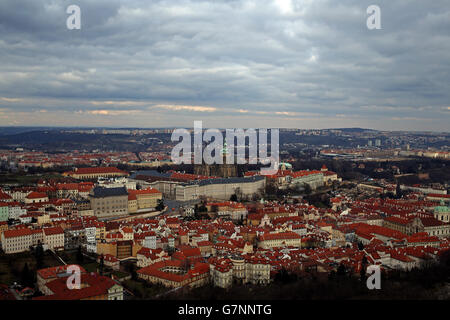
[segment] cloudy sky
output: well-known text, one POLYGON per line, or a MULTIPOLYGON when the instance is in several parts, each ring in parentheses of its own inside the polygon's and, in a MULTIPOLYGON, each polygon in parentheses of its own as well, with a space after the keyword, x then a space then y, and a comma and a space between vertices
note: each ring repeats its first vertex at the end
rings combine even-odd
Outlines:
POLYGON ((194 120, 202 120, 205 127, 282 127, 315 128, 359 127, 390 130, 420 130, 449 131, 450 109, 450 2, 446 0, 333 0, 95 0, 1 0, 0 8, 0 125, 147 127, 177 126, 192 127, 194 120), (66 9, 73 3, 81 8, 81 30, 68 30, 66 9), (381 8, 381 30, 368 30, 366 23, 368 6, 373 4, 381 8))

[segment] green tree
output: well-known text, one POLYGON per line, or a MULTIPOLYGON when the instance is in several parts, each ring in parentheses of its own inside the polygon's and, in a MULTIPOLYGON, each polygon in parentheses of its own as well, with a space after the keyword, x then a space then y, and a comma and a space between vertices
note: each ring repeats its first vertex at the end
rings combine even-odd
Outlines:
POLYGON ((240 187, 237 187, 235 190, 235 194, 237 198, 236 202, 237 201, 241 201, 243 197, 243 193, 240 187))
POLYGON ((175 251, 175 248, 173 247, 168 247, 167 252, 169 256, 172 256, 175 251))
POLYGON ((337 272, 338 273, 336 273, 338 277, 342 277, 346 275, 347 271, 345 266, 342 264, 341 263, 338 267, 337 272))
POLYGON ((362 283, 365 285, 366 279, 366 273, 368 261, 365 255, 364 255, 361 262, 360 278, 362 283))
POLYGON ((310 185, 305 183, 304 186, 304 193, 309 195, 310 194, 312 193, 312 189, 310 185))
POLYGON ((203 213, 207 212, 207 209, 204 203, 203 202, 201 206, 199 206, 199 213, 203 213))
POLYGON ((160 199, 159 198, 158 203, 155 209, 158 211, 162 211, 163 210, 165 206, 164 207, 164 203, 162 199, 160 199))
POLYGON ((100 275, 103 275, 104 269, 104 258, 103 253, 100 258, 99 267, 99 271, 100 275))
POLYGON ((28 263, 25 263, 24 267, 22 270, 20 277, 21 281, 24 286, 33 287, 34 285, 34 277, 32 271, 31 272, 28 266, 28 263))
POLYGON ((133 280, 137 280, 137 278, 136 265, 133 263, 129 263, 127 266, 127 271, 130 273, 133 280))
POLYGON ((402 198, 402 191, 400 185, 400 183, 397 183, 396 190, 396 198, 398 199, 402 198))
POLYGON ((82 264, 84 260, 84 255, 83 257, 82 251, 81 244, 78 248, 76 256, 76 259, 79 264, 82 264))
POLYGON ((357 244, 358 246, 359 251, 360 250, 364 250, 364 246, 362 242, 360 241, 359 240, 357 244))
POLYGON ((41 269, 43 266, 43 261, 44 253, 43 246, 40 240, 39 240, 35 250, 36 268, 39 269, 41 269))

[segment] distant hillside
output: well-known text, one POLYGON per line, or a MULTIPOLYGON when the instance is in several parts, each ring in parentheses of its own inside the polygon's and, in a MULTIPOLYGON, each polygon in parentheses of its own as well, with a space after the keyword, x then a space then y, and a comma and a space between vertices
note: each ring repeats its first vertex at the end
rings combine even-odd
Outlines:
POLYGON ((36 131, 53 130, 57 129, 58 128, 42 127, 0 127, 0 136, 7 135, 12 135, 19 134, 23 133, 36 131))
POLYGON ((60 130, 51 129, 47 130, 35 130, 33 131, 28 131, 15 134, 0 135, 0 148, 10 149, 11 148, 22 147, 26 149, 31 149, 51 151, 62 151, 85 150, 91 151, 97 149, 106 151, 110 150, 121 151, 129 151, 134 152, 143 151, 157 142, 147 139, 149 137, 158 138, 162 141, 167 142, 170 138, 170 134, 154 134, 150 136, 142 136, 138 138, 130 135, 116 134, 89 134, 70 132, 63 132, 60 130))
POLYGON ((340 130, 351 133, 351 132, 355 133, 368 132, 366 131, 373 132, 378 131, 378 130, 363 128, 337 128, 334 130, 340 130))

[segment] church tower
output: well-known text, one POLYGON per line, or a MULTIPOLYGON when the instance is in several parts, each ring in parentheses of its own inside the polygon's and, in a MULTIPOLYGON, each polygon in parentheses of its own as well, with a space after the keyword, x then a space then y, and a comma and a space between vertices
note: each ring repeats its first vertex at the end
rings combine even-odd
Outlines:
MULTIPOLYGON (((222 164, 216 164, 210 165, 203 163, 202 165, 198 165, 194 167, 194 172, 198 175, 213 176, 225 178, 232 177, 237 177, 237 166, 234 164, 227 164, 227 157, 230 152, 227 145, 226 138, 225 138, 223 146, 221 151, 222 155, 222 164)), ((234 157, 234 150, 232 150, 233 154, 234 157)))

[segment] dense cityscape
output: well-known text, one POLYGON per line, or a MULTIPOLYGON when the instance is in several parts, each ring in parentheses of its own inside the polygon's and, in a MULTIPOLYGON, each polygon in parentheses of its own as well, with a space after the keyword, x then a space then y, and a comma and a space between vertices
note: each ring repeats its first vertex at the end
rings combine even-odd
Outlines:
MULTIPOLYGON (((348 286, 343 298, 367 297, 378 294, 366 288, 367 266, 380 267, 383 295, 392 298, 423 298, 448 299, 449 287, 447 282, 450 246, 449 141, 447 134, 388 134, 390 143, 384 138, 385 132, 345 129, 309 131, 301 130, 281 130, 281 158, 277 172, 272 175, 261 175, 257 164, 193 165, 171 163, 170 150, 175 145, 170 140, 170 130, 102 130, 98 135, 114 135, 116 141, 127 141, 142 135, 143 142, 136 151, 114 151, 93 139, 73 152, 54 152, 54 146, 31 140, 20 145, 16 143, 17 132, 2 132, 0 212, 1 243, 0 278, 2 299, 69 300, 189 299, 213 295, 218 298, 265 296, 281 300, 288 291, 294 300, 302 298, 301 292, 295 293, 295 286, 315 288, 318 284, 348 286), (76 265, 80 268, 82 287, 72 291, 65 283, 71 274, 66 268, 76 265), (405 274, 421 278, 429 283, 420 290, 405 292, 405 288, 420 286, 415 277, 404 281, 405 274), (321 139, 331 136, 343 139, 333 143, 321 144, 321 139), (430 281, 430 273, 444 272, 442 277, 430 281), (308 136, 316 137, 317 142, 304 143, 308 136)), ((59 129, 22 128, 24 135, 59 134, 59 129)), ((65 129, 67 136, 57 143, 69 143, 73 136, 95 134, 85 130, 65 129)), ((316 290, 314 298, 327 298, 329 293, 316 290)), ((225 145, 222 156, 236 152, 225 145)))

